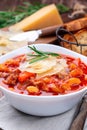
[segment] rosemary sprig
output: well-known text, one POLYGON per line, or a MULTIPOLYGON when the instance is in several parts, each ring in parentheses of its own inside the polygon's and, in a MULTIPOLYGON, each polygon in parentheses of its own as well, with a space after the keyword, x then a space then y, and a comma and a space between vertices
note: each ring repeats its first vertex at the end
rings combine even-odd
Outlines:
POLYGON ((59 56, 59 54, 51 52, 42 52, 45 54, 53 56, 59 56))
POLYGON ((39 55, 48 55, 55 56, 59 56, 59 54, 52 52, 46 52, 38 50, 37 50, 35 46, 31 47, 32 46, 28 46, 29 48, 39 55))
POLYGON ((30 64, 44 59, 48 58, 48 56, 38 56, 36 57, 31 59, 29 63, 30 63, 30 64))
POLYGON ((30 59, 30 63, 29 61, 30 64, 44 59, 49 57, 49 55, 54 56, 59 56, 59 54, 51 52, 46 52, 37 50, 35 46, 31 47, 32 46, 27 46, 37 54, 28 54, 28 56, 31 56, 35 58, 30 59))
POLYGON ((31 47, 32 46, 27 46, 37 54, 42 55, 44 55, 44 53, 38 50, 37 50, 35 46, 31 47))

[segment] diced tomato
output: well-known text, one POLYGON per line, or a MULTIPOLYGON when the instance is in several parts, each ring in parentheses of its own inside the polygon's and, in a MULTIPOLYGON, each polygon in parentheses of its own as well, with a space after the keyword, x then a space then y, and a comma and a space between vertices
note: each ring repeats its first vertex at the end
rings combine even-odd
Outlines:
POLYGON ((25 71, 20 73, 18 78, 19 82, 23 82, 27 80, 27 79, 31 77, 35 77, 35 73, 32 73, 30 72, 25 71))

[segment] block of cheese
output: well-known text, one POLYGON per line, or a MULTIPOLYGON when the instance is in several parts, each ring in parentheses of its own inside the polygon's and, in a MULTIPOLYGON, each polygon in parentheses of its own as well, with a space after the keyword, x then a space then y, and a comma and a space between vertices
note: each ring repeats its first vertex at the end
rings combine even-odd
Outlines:
POLYGON ((39 29, 50 26, 62 24, 63 22, 57 8, 56 8, 55 4, 51 4, 42 8, 38 11, 33 14, 32 15, 25 18, 21 21, 10 27, 10 30, 13 31, 23 31, 34 30, 39 29))

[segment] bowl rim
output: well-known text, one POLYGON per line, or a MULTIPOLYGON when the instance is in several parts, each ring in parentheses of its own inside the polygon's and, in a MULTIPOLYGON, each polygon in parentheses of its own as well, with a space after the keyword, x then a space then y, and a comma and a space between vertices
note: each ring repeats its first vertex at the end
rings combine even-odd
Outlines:
MULTIPOLYGON (((60 45, 48 44, 48 43, 36 43, 36 44, 30 44, 29 46, 35 46, 36 48, 37 46, 51 46, 52 47, 53 46, 53 47, 56 47, 60 49, 64 50, 70 53, 72 53, 79 56, 78 57, 82 57, 87 59, 87 57, 81 54, 58 45, 60 45)), ((25 45, 26 46, 21 47, 5 54, 5 55, 0 56, 0 60, 1 58, 11 55, 12 59, 14 56, 12 56, 12 54, 16 54, 16 52, 19 52, 20 50, 22 50, 22 49, 27 49, 28 48, 29 50, 28 45, 25 45)), ((65 54, 63 52, 59 54, 65 54)), ((66 55, 69 55, 69 54, 66 54, 66 55)), ((75 57, 75 56, 72 56, 72 57, 75 57)), ((86 65, 87 63, 85 63, 86 65)), ((2 63, 0 62, 0 63, 2 63)), ((26 53, 25 53, 26 54, 26 53)), ((19 54, 20 55, 20 54, 19 54)), ((15 55, 16 56, 16 55, 15 55)))
MULTIPOLYGON (((72 96, 80 93, 86 90, 87 88, 87 86, 86 86, 79 90, 65 94, 61 95, 63 94, 57 95, 47 95, 49 96, 45 95, 39 95, 41 96, 37 95, 31 95, 21 94, 10 90, 2 86, 0 86, 1 91, 4 93, 4 91, 7 93, 13 94, 19 96, 26 97, 31 98, 29 97, 34 98, 55 98, 60 97, 58 98, 65 97, 72 96)), ((60 48, 62 48, 64 50, 72 53, 78 55, 79 58, 81 56, 85 58, 87 57, 83 55, 68 49, 57 45, 49 44, 45 43, 47 44, 41 43, 37 43, 39 44, 32 44, 29 46, 34 46, 32 45, 37 46, 52 46, 50 47, 54 46, 60 48)), ((26 50, 27 45, 25 46, 24 46, 15 50, 12 51, 2 56, 0 56, 0 59, 6 56, 12 55, 11 56, 12 58, 16 56, 12 56, 13 53, 14 55, 14 52, 18 52, 18 51, 23 49, 24 47, 26 50)), ((61 54, 63 54, 62 52, 61 54)))
MULTIPOLYGON (((73 54, 78 56, 78 57, 82 57, 86 59, 87 61, 87 57, 81 54, 74 51, 68 49, 61 46, 52 44, 44 43, 37 43, 35 44, 30 44, 29 46, 36 46, 34 47, 43 46, 49 46, 47 47, 51 46, 51 48, 54 47, 59 48, 59 51, 61 48, 64 52, 64 50, 70 53, 74 53, 73 54)), ((12 54, 15 54, 16 57, 16 52, 20 52, 20 50, 21 50, 25 49, 23 50, 29 49, 30 51, 30 48, 28 48, 28 45, 26 45, 24 46, 19 48, 7 53, 4 55, 0 56, 0 59, 5 58, 3 57, 10 56, 10 54, 12 59, 14 56, 12 54)), ((63 52, 59 54, 65 54, 63 52)), ((18 55, 20 55, 24 53, 19 54, 21 53, 17 54, 18 55)), ((70 54, 66 54, 64 55, 68 55, 70 54)), ((72 56, 70 57, 74 57, 76 56, 72 56)), ((0 62, 0 63, 4 63, 2 62, 0 62)), ((87 64, 86 62, 85 64, 87 64)), ((25 54, 26 54, 26 53, 25 52, 25 54)), ((81 59, 82 59, 83 58, 81 58, 81 59)))

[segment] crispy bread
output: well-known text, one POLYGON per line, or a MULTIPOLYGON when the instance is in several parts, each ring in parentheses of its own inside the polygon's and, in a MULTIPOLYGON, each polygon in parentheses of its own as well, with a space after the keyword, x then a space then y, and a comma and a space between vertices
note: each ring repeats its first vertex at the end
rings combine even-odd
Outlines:
POLYGON ((80 30, 84 28, 87 28, 87 15, 86 17, 75 20, 72 21, 64 24, 64 28, 68 30, 69 31, 76 31, 80 30))
MULTIPOLYGON (((87 44, 87 28, 85 29, 81 29, 83 30, 78 31, 75 33, 74 34, 74 35, 76 38, 79 44, 87 44)), ((72 45, 68 43, 65 43, 64 41, 63 46, 66 48, 71 49, 76 52, 81 53, 81 49, 80 46, 74 45, 72 43, 72 45)), ((68 34, 66 34, 66 36, 65 34, 63 38, 69 41, 74 42, 76 41, 72 38, 74 37, 72 37, 68 34)), ((82 46, 82 54, 86 56, 87 56, 87 46, 82 46)))

